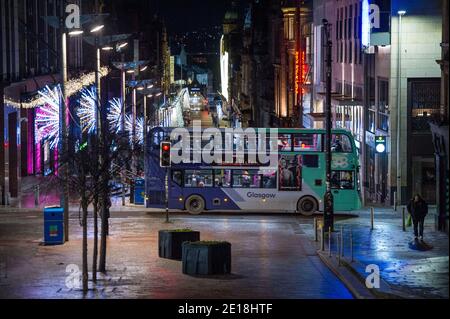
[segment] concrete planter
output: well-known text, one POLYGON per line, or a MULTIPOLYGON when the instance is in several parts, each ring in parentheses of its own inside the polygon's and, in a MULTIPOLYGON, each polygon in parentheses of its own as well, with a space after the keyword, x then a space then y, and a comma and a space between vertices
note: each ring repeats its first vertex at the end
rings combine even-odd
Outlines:
POLYGON ((159 257, 164 258, 178 260, 182 260, 182 246, 183 242, 195 242, 200 240, 200 232, 189 230, 160 230, 159 233, 159 257))
POLYGON ((189 275, 212 275, 231 274, 231 244, 227 242, 183 242, 182 265, 183 273, 189 275))

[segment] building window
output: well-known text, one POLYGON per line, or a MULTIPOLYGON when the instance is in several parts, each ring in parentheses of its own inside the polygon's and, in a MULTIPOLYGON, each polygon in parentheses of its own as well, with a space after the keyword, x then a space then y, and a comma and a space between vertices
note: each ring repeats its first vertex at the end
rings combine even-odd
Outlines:
POLYGON ((440 91, 441 87, 439 78, 431 78, 429 79, 408 79, 408 89, 409 105, 411 112, 411 127, 413 131, 429 131, 429 126, 428 122, 431 118, 440 116, 440 91))
POLYGON ((389 82, 383 79, 379 79, 378 84, 378 129, 388 132, 389 128, 389 82))
POLYGON ((294 38, 294 17, 292 16, 287 16, 285 19, 284 28, 285 34, 285 38, 288 40, 293 40, 294 38))

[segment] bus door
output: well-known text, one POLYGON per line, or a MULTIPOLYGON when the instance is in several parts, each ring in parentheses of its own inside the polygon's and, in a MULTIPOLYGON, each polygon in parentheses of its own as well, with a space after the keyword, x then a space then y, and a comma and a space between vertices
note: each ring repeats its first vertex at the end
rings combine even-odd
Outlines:
POLYGON ((331 176, 331 187, 334 198, 334 209, 337 211, 344 211, 351 210, 355 209, 355 194, 357 194, 356 189, 356 177, 355 171, 351 170, 333 170, 331 176))

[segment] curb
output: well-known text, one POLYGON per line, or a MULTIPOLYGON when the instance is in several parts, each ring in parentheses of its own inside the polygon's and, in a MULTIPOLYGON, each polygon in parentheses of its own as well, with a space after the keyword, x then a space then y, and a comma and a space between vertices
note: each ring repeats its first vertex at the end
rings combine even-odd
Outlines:
POLYGON ((339 266, 338 262, 334 256, 330 257, 325 252, 317 251, 318 256, 322 261, 344 284, 348 288, 352 294, 356 299, 374 299, 377 297, 361 282, 360 278, 350 271, 347 267, 343 265, 339 266))

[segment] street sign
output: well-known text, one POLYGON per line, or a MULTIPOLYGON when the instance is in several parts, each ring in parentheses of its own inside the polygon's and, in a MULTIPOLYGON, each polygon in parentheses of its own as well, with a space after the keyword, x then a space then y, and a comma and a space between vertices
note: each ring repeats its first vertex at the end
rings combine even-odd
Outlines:
POLYGON ((375 148, 378 154, 379 153, 385 153, 386 151, 386 137, 384 136, 376 136, 375 139, 375 148))

